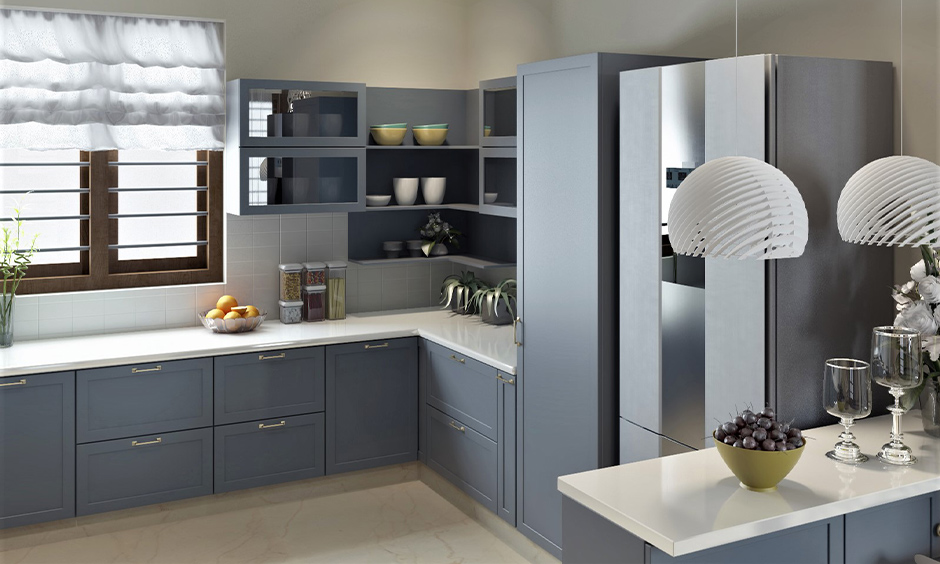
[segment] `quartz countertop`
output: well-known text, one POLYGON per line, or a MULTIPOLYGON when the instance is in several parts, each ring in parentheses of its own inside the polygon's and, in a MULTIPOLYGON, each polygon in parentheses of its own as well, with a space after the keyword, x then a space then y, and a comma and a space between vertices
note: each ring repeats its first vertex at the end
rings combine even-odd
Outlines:
POLYGON ((507 373, 515 375, 517 349, 513 341, 512 326, 496 326, 485 324, 476 316, 461 316, 440 310, 350 315, 346 320, 311 323, 282 324, 275 319, 269 319, 254 331, 240 334, 216 334, 201 326, 150 331, 133 332, 19 342, 6 349, 0 349, 0 377, 139 363, 157 362, 267 350, 293 348, 415 336, 420 336, 507 373))
POLYGON ((558 488, 563 494, 672 556, 680 556, 869 508, 934 492, 940 490, 940 440, 923 432, 919 410, 903 417, 904 442, 913 449, 918 462, 908 467, 889 466, 878 461, 874 455, 889 438, 891 417, 885 416, 860 420, 853 430, 859 445, 870 460, 856 467, 829 460, 825 454, 836 442, 843 427, 835 425, 804 431, 807 441, 801 460, 774 492, 755 492, 743 489, 714 448, 569 475, 558 478, 558 488))

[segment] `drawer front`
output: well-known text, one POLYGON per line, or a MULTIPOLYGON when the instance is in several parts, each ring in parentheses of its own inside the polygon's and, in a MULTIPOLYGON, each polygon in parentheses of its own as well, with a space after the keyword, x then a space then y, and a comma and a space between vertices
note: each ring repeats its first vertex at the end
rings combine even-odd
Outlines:
POLYGON ((324 351, 322 347, 315 347, 217 357, 215 361, 215 421, 216 425, 320 412, 324 410, 324 351))
POLYGON ((497 444, 460 421, 450 417, 433 408, 428 408, 428 465, 493 512, 497 512, 497 444))
POLYGON ((77 375, 76 398, 76 422, 77 442, 82 443, 212 426, 212 358, 190 360, 132 365, 79 371, 77 375))
POLYGON ((427 342, 428 362, 426 397, 428 404, 451 416, 466 422, 479 432, 491 439, 496 440, 497 399, 498 387, 497 370, 479 362, 434 343, 427 342))
POLYGON ((76 467, 77 515, 85 515, 212 494, 212 429, 198 429, 188 431, 144 436, 80 445, 76 449, 77 458, 76 467))
POLYGON ((74 372, 0 378, 0 528, 12 527, 74 517, 74 472, 75 454, 74 431, 74 372))
POLYGON ((223 492, 315 477, 324 475, 324 414, 313 414, 215 427, 215 493, 223 492))

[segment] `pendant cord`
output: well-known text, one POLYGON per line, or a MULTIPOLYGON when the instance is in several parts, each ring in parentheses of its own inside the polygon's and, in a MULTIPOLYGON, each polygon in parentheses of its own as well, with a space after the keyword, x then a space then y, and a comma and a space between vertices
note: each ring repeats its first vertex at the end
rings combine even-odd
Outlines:
POLYGON ((739 40, 738 31, 739 25, 738 20, 739 16, 738 7, 738 0, 735 0, 735 57, 734 62, 735 66, 734 77, 734 117, 735 129, 734 133, 735 145, 735 154, 739 155, 738 134, 738 52, 739 40))
POLYGON ((904 75, 903 71, 904 67, 904 0, 900 0, 900 50, 899 73, 899 79, 900 113, 899 117, 900 121, 900 155, 904 156, 904 116, 903 112, 904 108, 904 75))

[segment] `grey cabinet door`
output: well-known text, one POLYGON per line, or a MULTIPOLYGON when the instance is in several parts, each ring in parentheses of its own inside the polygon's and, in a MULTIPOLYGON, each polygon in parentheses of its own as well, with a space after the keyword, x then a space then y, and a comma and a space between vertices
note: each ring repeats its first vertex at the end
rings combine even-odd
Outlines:
POLYGON ((495 442, 477 432, 465 423, 442 413, 433 407, 428 407, 428 466, 443 476, 491 511, 497 512, 497 446, 495 442))
POLYGON ((516 376, 499 372, 497 378, 499 382, 498 407, 497 472, 497 514, 512 525, 516 525, 516 376))
POLYGON ((925 495, 845 515, 845 562, 853 564, 880 564, 907 563, 912 562, 914 554, 930 555, 933 530, 932 510, 933 495, 925 495))
POLYGON ((418 437, 417 418, 418 352, 416 338, 400 339, 330 346, 326 353, 326 473, 331 474, 417 460, 418 437))
POLYGON ((212 428, 200 429, 122 439, 79 445, 76 450, 76 491, 77 515, 85 515, 212 494, 212 428))
POLYGON ((212 358, 122 366, 78 371, 77 375, 76 394, 76 414, 77 442, 82 443, 211 426, 213 409, 212 400, 212 358))
POLYGON ((314 477, 324 475, 324 415, 319 413, 271 420, 233 424, 215 428, 215 485, 213 490, 217 493, 314 477))
POLYGON ((0 529, 72 517, 75 513, 74 480, 75 447, 74 390, 74 372, 32 375, 0 379, 0 529))
POLYGON ((465 422, 492 440, 496 440, 498 382, 495 369, 435 343, 427 342, 428 364, 426 397, 428 404, 449 415, 465 422))
POLYGON ((324 410, 324 349, 320 347, 232 355, 215 358, 215 425, 319 412, 324 410))
POLYGON ((427 441, 427 392, 427 376, 429 369, 429 357, 430 353, 427 346, 429 342, 425 339, 418 339, 419 355, 419 370, 418 393, 418 459, 422 462, 426 463, 427 441))

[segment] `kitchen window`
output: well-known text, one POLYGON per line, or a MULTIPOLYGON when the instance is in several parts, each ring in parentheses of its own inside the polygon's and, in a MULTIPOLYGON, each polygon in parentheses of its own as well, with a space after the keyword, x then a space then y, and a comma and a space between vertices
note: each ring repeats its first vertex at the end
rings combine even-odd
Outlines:
POLYGON ((223 31, 221 22, 26 10, 0 9, 0 220, 6 228, 19 216, 27 241, 36 233, 38 251, 19 290, 22 294, 216 282, 222 281, 222 159, 225 85, 223 31))

